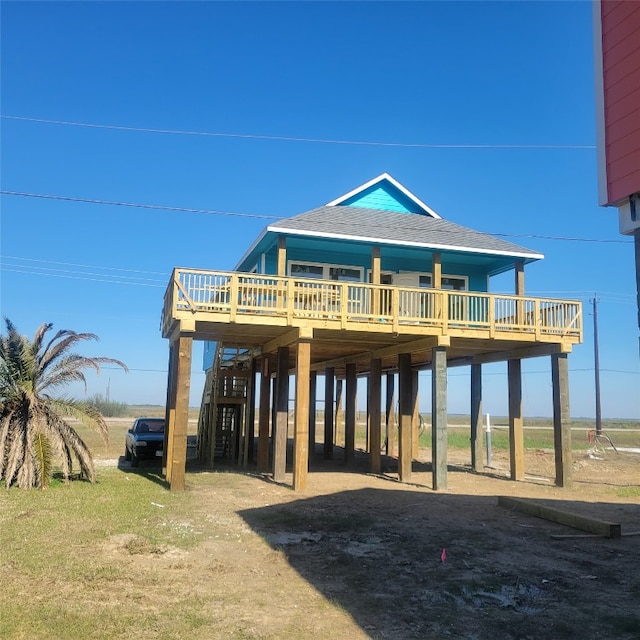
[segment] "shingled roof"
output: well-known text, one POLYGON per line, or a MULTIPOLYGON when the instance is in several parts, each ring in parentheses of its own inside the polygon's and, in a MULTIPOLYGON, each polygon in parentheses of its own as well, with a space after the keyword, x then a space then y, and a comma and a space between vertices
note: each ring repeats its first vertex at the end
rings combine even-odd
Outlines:
POLYGON ((532 259, 541 259, 542 255, 529 249, 456 224, 443 219, 354 206, 331 205, 322 207, 282 220, 267 227, 267 231, 289 234, 346 240, 373 242, 390 245, 421 247, 438 250, 473 252, 488 254, 507 255, 532 259))

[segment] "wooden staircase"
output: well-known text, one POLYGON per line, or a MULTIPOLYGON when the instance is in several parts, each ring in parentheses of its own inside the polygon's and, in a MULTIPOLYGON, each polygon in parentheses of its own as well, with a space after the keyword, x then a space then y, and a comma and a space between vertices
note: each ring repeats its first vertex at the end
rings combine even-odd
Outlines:
POLYGON ((235 346, 230 348, 218 342, 215 353, 213 367, 207 371, 198 423, 198 457, 201 462, 212 467, 215 459, 224 459, 240 463, 246 458, 248 442, 245 436, 246 429, 247 405, 252 359, 249 349, 235 346))

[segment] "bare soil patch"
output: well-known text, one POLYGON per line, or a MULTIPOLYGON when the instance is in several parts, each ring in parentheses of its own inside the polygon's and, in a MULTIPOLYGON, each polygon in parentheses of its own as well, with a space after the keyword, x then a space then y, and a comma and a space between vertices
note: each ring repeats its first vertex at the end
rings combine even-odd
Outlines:
POLYGON ((173 555, 130 540, 111 545, 110 552, 127 553, 140 571, 150 566, 146 556, 156 555, 156 568, 175 589, 187 589, 216 609, 216 627, 207 629, 208 637, 259 638, 445 638, 534 640, 539 638, 640 639, 640 536, 552 540, 551 534, 579 534, 583 532, 497 506, 497 495, 534 498, 559 508, 622 524, 623 533, 640 532, 640 455, 608 453, 602 460, 575 453, 573 489, 560 489, 553 486, 554 460, 551 451, 528 451, 526 459, 527 481, 515 483, 508 478, 508 460, 504 454, 494 455, 494 467, 481 474, 472 473, 466 464, 467 452, 450 450, 449 490, 432 492, 430 465, 415 463, 412 484, 399 484, 392 459, 387 460, 383 476, 366 475, 366 457, 362 454, 348 472, 339 459, 327 462, 313 460, 308 489, 297 493, 256 474, 223 468, 212 472, 190 467, 188 496, 194 504, 193 523, 203 531, 202 542, 184 555, 173 555))

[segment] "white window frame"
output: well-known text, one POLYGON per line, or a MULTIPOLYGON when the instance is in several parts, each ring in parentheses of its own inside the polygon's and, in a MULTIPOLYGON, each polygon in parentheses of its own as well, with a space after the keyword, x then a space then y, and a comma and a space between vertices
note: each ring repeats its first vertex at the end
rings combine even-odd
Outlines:
MULTIPOLYGON (((318 267, 322 267, 323 271, 322 280, 327 280, 336 282, 342 280, 332 280, 330 277, 330 269, 334 268, 339 269, 348 269, 358 271, 360 278, 357 282, 362 282, 363 272, 364 271, 362 267, 351 265, 344 265, 296 260, 289 260, 287 264, 287 272, 290 277, 292 277, 292 265, 296 265, 318 267)), ((305 277, 298 274, 294 274, 298 277, 305 277)), ((348 280, 347 282, 356 282, 354 281, 348 280)))

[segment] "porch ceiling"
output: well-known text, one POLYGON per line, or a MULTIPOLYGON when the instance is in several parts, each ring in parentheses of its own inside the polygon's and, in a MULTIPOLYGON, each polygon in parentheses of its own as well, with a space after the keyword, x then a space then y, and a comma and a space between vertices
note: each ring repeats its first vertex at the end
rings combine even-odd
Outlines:
MULTIPOLYGON (((358 375, 368 372, 371 357, 381 357, 383 370, 392 370, 397 368, 398 353, 411 353, 413 368, 427 368, 431 365, 432 347, 442 344, 446 345, 449 366, 469 365, 473 362, 493 362, 511 359, 541 356, 571 351, 572 342, 559 340, 555 342, 538 341, 529 336, 525 339, 503 336, 487 339, 457 335, 455 329, 445 338, 436 329, 430 334, 423 328, 413 334, 404 327, 402 334, 370 330, 359 330, 324 328, 314 328, 311 334, 311 365, 313 370, 322 371, 328 366, 333 366, 337 376, 343 376, 347 362, 356 362, 358 375)), ((256 350, 259 355, 275 354, 278 346, 290 346, 290 370, 295 369, 295 340, 298 329, 283 322, 282 326, 235 322, 195 321, 195 331, 189 333, 195 340, 210 341, 256 350)))

